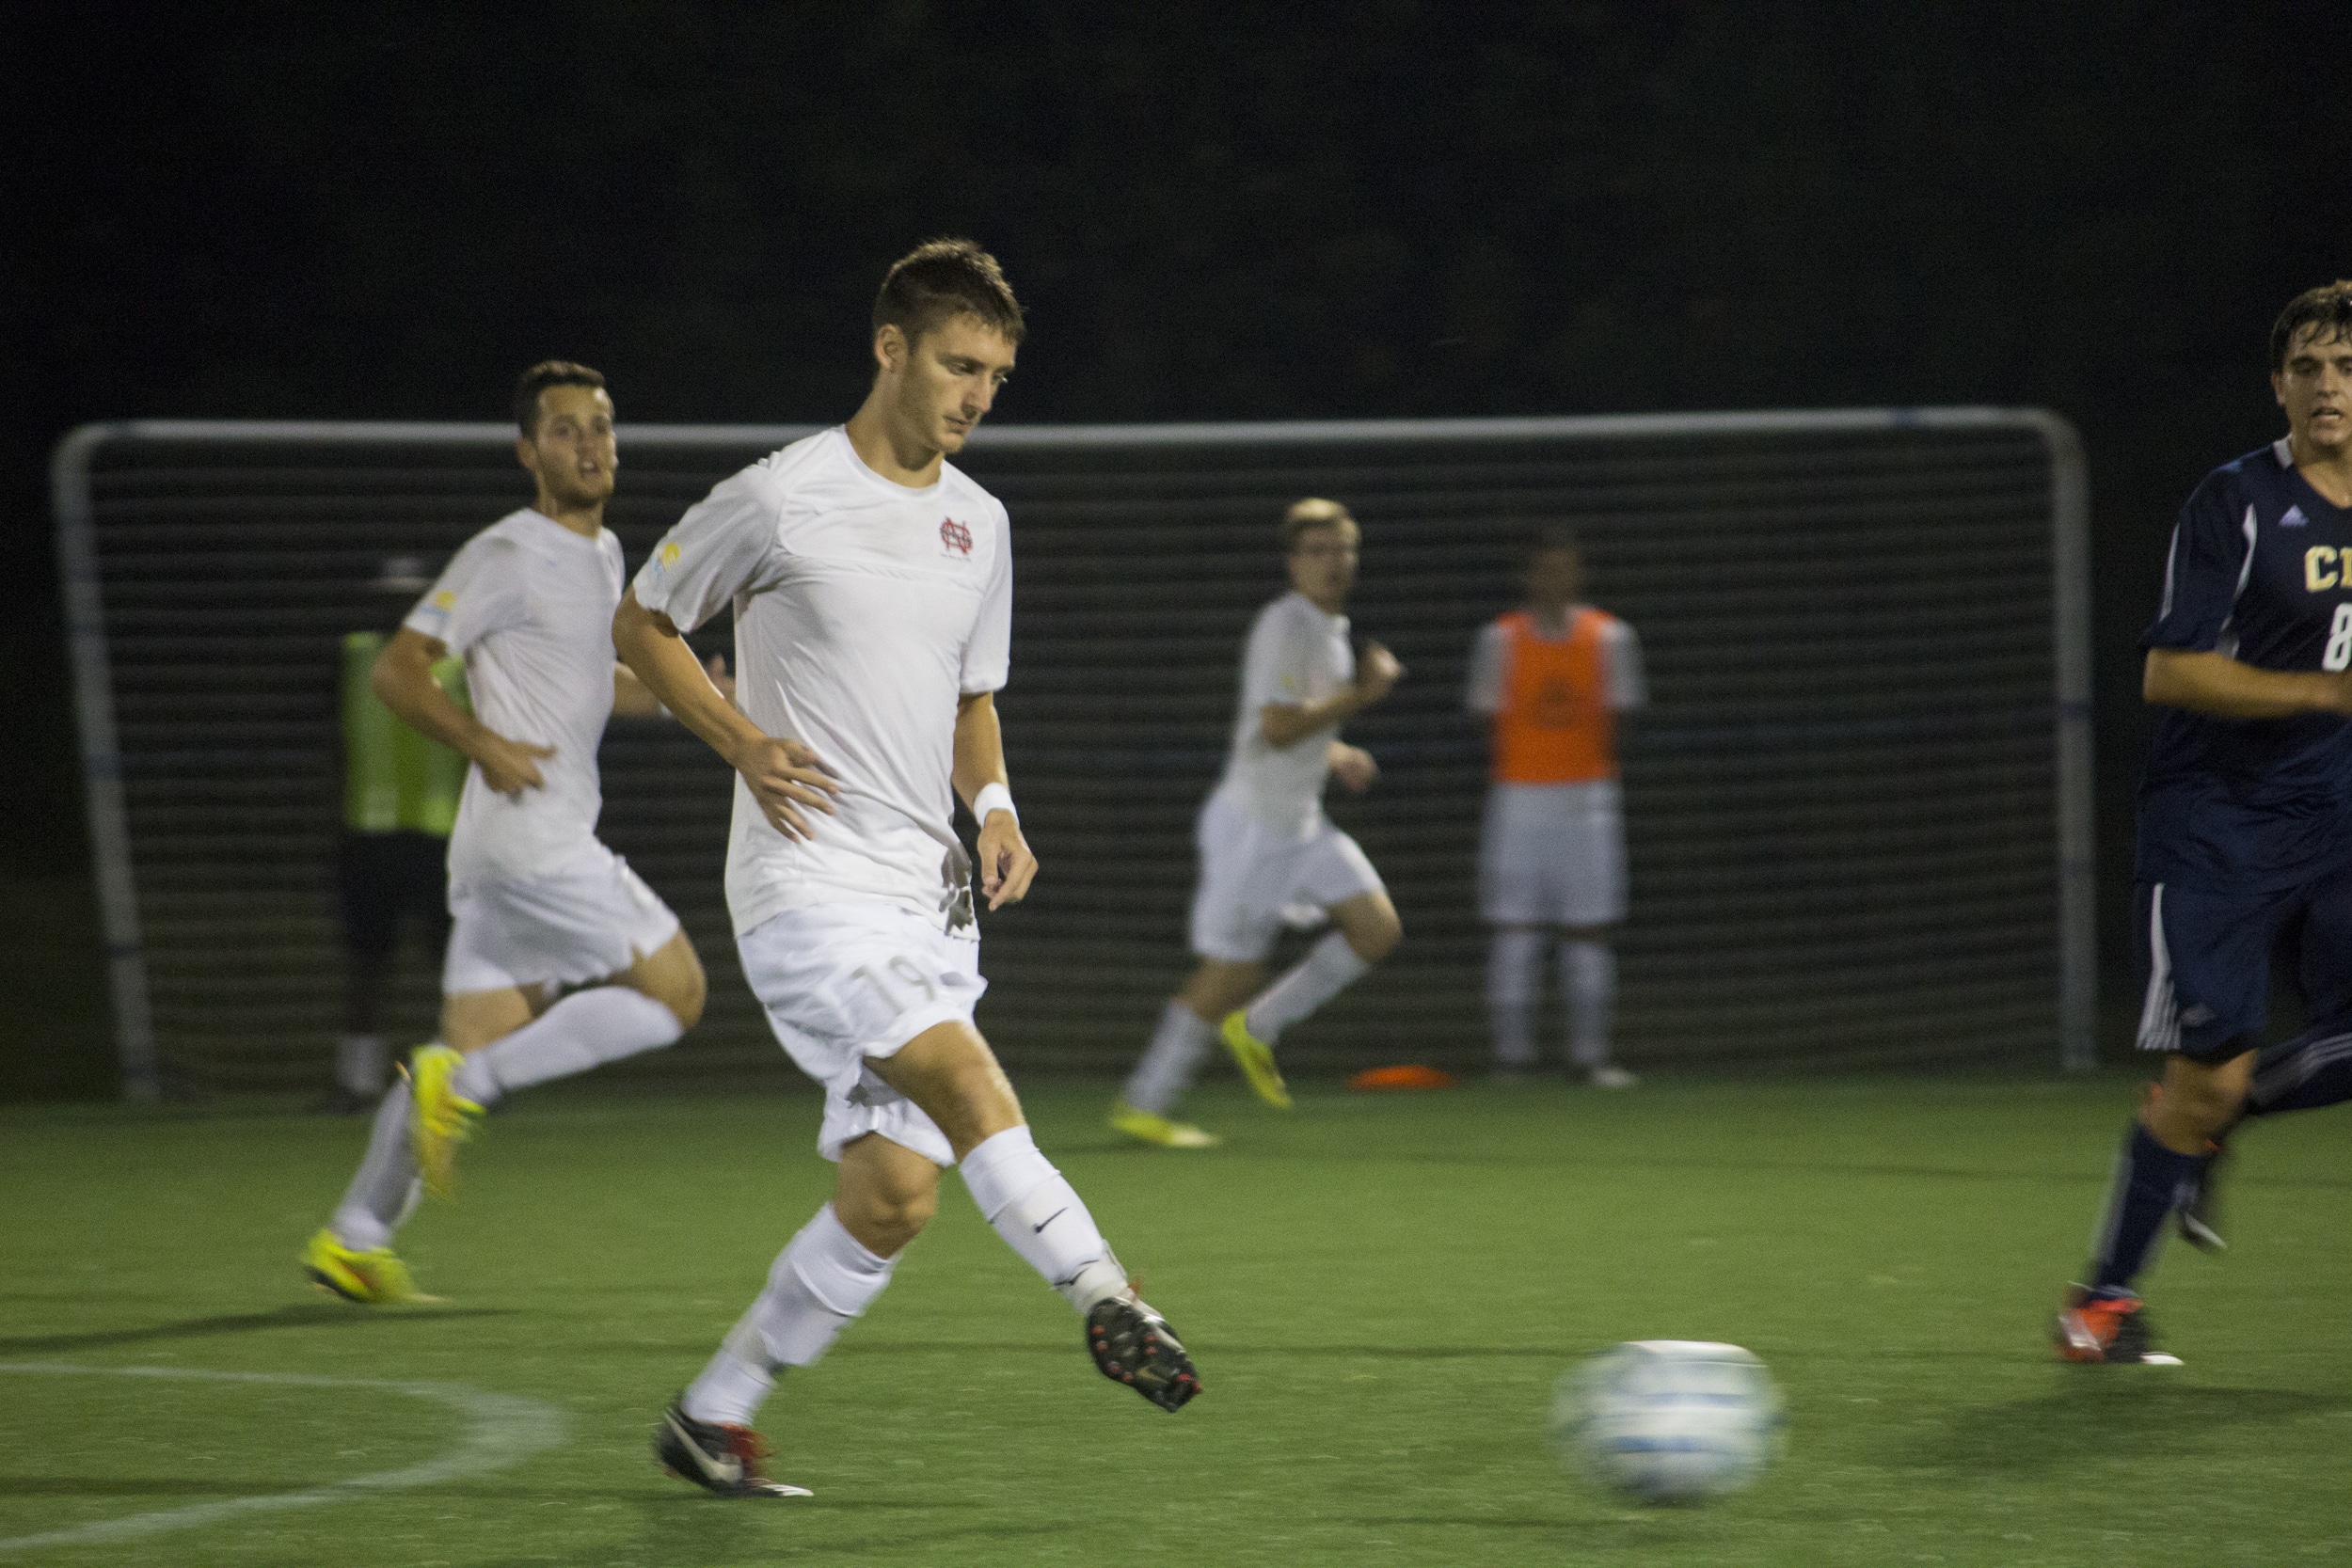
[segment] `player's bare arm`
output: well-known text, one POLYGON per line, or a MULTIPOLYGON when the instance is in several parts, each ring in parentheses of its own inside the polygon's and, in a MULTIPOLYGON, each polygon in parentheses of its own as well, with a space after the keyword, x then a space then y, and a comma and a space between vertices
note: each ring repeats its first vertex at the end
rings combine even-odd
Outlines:
POLYGON ((615 651, 655 699, 740 773, 768 820, 778 832, 797 840, 810 837, 804 810, 833 814, 832 799, 841 787, 810 748, 796 740, 766 735, 726 699, 668 616, 643 609, 631 589, 624 593, 612 625, 615 651))
POLYGON ((2227 718, 2273 720, 2314 712, 2352 716, 2352 673, 2273 671, 2246 664, 2220 653, 2157 648, 2147 652, 2143 674, 2143 699, 2149 703, 2227 718))
POLYGON ((452 701, 433 677, 432 667, 448 654, 447 644, 404 626, 386 645, 372 667, 370 684, 376 696, 411 728, 463 753, 480 768, 486 786, 510 798, 545 784, 535 759, 554 755, 554 749, 501 736, 452 701))
MULTIPOLYGON (((614 669, 614 689, 613 713, 616 717, 637 719, 669 717, 669 711, 626 664, 616 662, 614 669)), ((727 671, 724 657, 715 654, 703 666, 713 686, 732 704, 734 696, 734 682, 727 671)))
POLYGON ((1302 705, 1270 704, 1260 709, 1260 729, 1269 745, 1283 749, 1345 720, 1384 699, 1405 673, 1404 667, 1386 647, 1376 642, 1367 644, 1356 679, 1349 687, 1317 703, 1302 705))
POLYGON ((1379 769, 1371 753, 1363 749, 1335 739, 1327 744, 1327 760, 1330 774, 1348 791, 1355 794, 1364 794, 1378 777, 1379 769))
MULTIPOLYGON (((970 809, 982 790, 991 784, 1009 786, 1003 756, 1000 721, 993 706, 993 693, 975 693, 960 698, 954 736, 953 788, 970 809)), ((1025 897, 1039 867, 1011 810, 992 809, 980 826, 976 853, 981 891, 992 911, 1025 897)))

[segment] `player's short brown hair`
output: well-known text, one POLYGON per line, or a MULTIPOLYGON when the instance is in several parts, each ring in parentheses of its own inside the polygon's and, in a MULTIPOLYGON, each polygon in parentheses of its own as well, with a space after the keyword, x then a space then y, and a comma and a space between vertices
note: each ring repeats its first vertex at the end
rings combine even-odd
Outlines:
POLYGON ((1334 500, 1319 498, 1306 498, 1295 502, 1285 510, 1279 525, 1280 535, 1286 554, 1295 553, 1306 532, 1336 527, 1343 523, 1353 525, 1356 521, 1344 506, 1334 500))
POLYGON ((2289 303, 2275 324, 2270 336, 2271 368, 2274 373, 2283 371, 2287 355, 2296 334, 2306 326, 2317 327, 2316 341, 2352 342, 2352 279, 2341 279, 2307 291, 2289 303))
POLYGON ((877 295, 871 323, 877 333, 886 325, 897 326, 912 346, 927 332, 960 315, 971 314, 1011 344, 1020 344, 1025 332, 1025 315, 995 259, 970 239, 942 238, 924 243, 892 265, 877 295))
POLYGON ((540 362, 522 372, 516 386, 513 404, 514 415, 521 435, 527 438, 533 437, 540 412, 539 397, 546 388, 560 386, 580 386, 602 389, 607 385, 602 373, 582 364, 558 360, 540 362))

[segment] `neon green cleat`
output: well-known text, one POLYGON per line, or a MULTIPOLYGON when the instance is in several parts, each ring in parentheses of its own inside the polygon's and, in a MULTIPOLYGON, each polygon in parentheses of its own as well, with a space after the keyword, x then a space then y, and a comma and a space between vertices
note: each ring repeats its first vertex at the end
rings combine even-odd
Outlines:
POLYGON ((368 1305, 428 1302, 439 1299, 418 1292, 405 1263, 388 1247, 358 1251, 343 1246, 330 1229, 323 1228, 312 1237, 301 1255, 305 1275, 318 1287, 352 1302, 368 1305))
POLYGON ((409 1081, 412 1101, 410 1135, 412 1148, 426 1192, 444 1200, 453 1196, 455 1184, 455 1146, 470 1135, 472 1119, 481 1116, 484 1107, 455 1092, 451 1078, 463 1060, 463 1054, 444 1045, 435 1044, 417 1048, 404 1070, 409 1081))
POLYGON ((1278 1109, 1290 1110, 1293 1102, 1275 1062, 1271 1047, 1248 1033, 1244 1010, 1235 1010, 1223 1019, 1221 1037, 1249 1085, 1263 1101, 1278 1109))
POLYGON ((1166 1117, 1133 1106, 1123 1101, 1116 1101, 1111 1111, 1107 1124, 1114 1130, 1144 1143, 1170 1148, 1203 1148, 1216 1147, 1222 1141, 1219 1137, 1195 1126, 1175 1121, 1166 1117))

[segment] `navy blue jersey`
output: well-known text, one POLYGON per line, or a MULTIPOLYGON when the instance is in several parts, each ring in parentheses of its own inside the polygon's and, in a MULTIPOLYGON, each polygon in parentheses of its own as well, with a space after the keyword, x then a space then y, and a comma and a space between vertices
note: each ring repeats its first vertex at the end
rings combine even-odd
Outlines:
MULTIPOLYGON (((2172 536, 2160 610, 2141 640, 2142 648, 2219 652, 2251 666, 2277 671, 2343 671, 2352 666, 2352 512, 2333 506, 2294 470, 2284 440, 2213 470, 2185 503, 2172 536)), ((2138 797, 2137 879, 2249 892, 2288 887, 2352 857, 2352 721, 2323 713, 2271 720, 2235 720, 2162 708, 2138 797)))

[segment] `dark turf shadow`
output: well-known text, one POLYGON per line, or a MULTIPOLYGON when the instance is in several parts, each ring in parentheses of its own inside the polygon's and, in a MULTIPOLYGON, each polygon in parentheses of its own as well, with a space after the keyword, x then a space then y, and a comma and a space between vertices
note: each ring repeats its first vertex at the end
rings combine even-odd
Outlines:
POLYGON ((359 1307, 332 1301, 284 1306, 272 1311, 208 1317, 128 1329, 0 1338, 0 1354, 93 1349, 174 1339, 226 1336, 292 1328, 370 1326, 465 1318, 513 1315, 515 1308, 408 1307, 390 1309, 359 1307))
POLYGON ((1901 1462, 1915 1467, 1964 1469, 2001 1474, 2063 1468, 2082 1458, 2157 1459, 2178 1457, 2185 1438, 2218 1428, 2272 1426, 2352 1408, 2352 1398, 2291 1389, 2200 1386, 2180 1383, 2178 1369, 2070 1369, 2080 1384, 2042 1397, 1962 1412, 1900 1455, 1901 1462))

